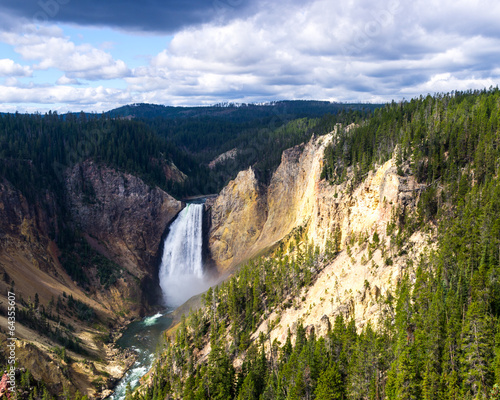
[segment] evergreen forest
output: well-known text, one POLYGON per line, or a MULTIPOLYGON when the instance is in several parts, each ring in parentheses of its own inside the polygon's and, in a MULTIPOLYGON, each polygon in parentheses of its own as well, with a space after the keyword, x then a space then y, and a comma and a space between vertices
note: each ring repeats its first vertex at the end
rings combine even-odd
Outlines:
POLYGON ((144 104, 123 107, 103 114, 73 113, 59 115, 55 112, 40 114, 0 114, 0 175, 16 186, 30 201, 46 189, 61 196, 61 178, 66 168, 89 159, 138 176, 147 183, 161 188, 177 198, 194 195, 217 193, 240 171, 252 165, 261 172, 263 178, 268 177, 279 164, 282 151, 308 140, 313 133, 325 133, 337 123, 351 123, 371 113, 379 105, 363 104, 346 104, 323 102, 292 101, 260 106, 219 105, 212 107, 168 107, 144 104), (237 149, 237 157, 210 169, 207 164, 219 155, 231 149, 237 149), (181 182, 165 177, 164 167, 171 163, 187 177, 181 182))
MULTIPOLYGON (((381 317, 377 327, 369 323, 358 331, 351 316, 339 315, 323 338, 306 331, 299 321, 294 339, 290 334, 284 343, 272 342, 264 332, 252 337, 259 323, 273 311, 291 307, 300 290, 309 286, 326 263, 335 258, 340 250, 340 239, 334 231, 325 251, 320 251, 298 229, 271 253, 252 260, 230 279, 204 294, 201 308, 183 317, 174 334, 166 335, 165 345, 146 384, 127 398, 136 400, 181 399, 372 399, 411 400, 500 399, 500 90, 492 89, 481 91, 457 92, 424 97, 387 105, 355 121, 356 129, 339 131, 331 146, 325 148, 323 178, 333 183, 350 179, 353 187, 372 169, 395 155, 399 175, 413 175, 425 186, 415 211, 400 210, 387 227, 387 233, 395 252, 404 251, 407 239, 417 230, 432 233, 436 245, 419 259, 409 260, 394 290, 380 298, 381 317), (207 358, 200 358, 200 350, 210 344, 207 358), (243 360, 241 368, 235 369, 233 362, 237 358, 243 360)), ((364 238, 372 247, 380 246, 379 237, 364 238)))
MULTIPOLYGON (((376 167, 395 156, 399 176, 413 176, 425 187, 413 212, 401 208, 386 229, 394 253, 405 253, 408 237, 420 230, 435 238, 433 249, 420 258, 408 261, 394 290, 380 297, 381 321, 357 329, 353 315, 339 315, 323 338, 298 323, 293 338, 290 332, 285 342, 271 341, 267 333, 254 335, 259 324, 273 312, 293 307, 294 300, 343 249, 339 235, 334 231, 324 251, 309 241, 301 229, 296 230, 269 253, 249 261, 229 279, 202 295, 202 307, 184 316, 174 333, 165 335, 165 344, 148 379, 127 399, 142 400, 177 399, 253 399, 452 400, 500 399, 500 90, 493 88, 481 91, 453 92, 376 106, 299 102, 279 102, 268 106, 227 104, 214 107, 187 109, 147 105, 129 106, 100 115, 86 114, 0 115, 0 177, 15 186, 31 202, 52 210, 45 194, 54 193, 61 217, 53 238, 61 249, 61 258, 70 275, 84 288, 89 283, 78 267, 86 257, 100 264, 99 281, 104 288, 114 283, 117 266, 96 255, 65 222, 63 170, 87 159, 131 173, 177 197, 216 193, 241 170, 253 165, 264 185, 279 164, 283 150, 334 130, 338 123, 351 129, 337 129, 334 140, 325 150, 322 178, 331 185, 349 181, 351 191, 376 167), (163 167, 174 164, 187 178, 181 181, 168 180, 163 167), (209 161, 234 148, 236 155, 210 168, 209 161), (208 345, 210 350, 204 359, 199 352, 208 345), (233 361, 242 360, 241 368, 235 369, 233 361)), ((28 303, 19 318, 34 329, 46 329, 41 317, 52 318, 50 310, 39 318, 28 303)), ((90 322, 94 312, 70 297, 59 306, 90 322)), ((78 350, 79 344, 56 332, 50 332, 58 343, 78 350)), ((363 239, 374 248, 381 245, 376 235, 363 239)), ((28 384, 32 378, 28 373, 23 378, 28 384)))

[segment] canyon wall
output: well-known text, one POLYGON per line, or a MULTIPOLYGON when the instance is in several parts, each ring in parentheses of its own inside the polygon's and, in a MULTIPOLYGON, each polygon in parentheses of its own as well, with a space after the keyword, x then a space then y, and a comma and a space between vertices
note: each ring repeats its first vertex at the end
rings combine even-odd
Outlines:
POLYGON ((107 167, 97 165, 92 161, 87 161, 67 171, 65 181, 70 212, 76 226, 88 235, 91 242, 97 249, 99 245, 106 247, 102 251, 108 252, 109 257, 140 279, 146 275, 154 273, 153 266, 159 249, 165 228, 183 207, 182 203, 157 187, 151 187, 135 176, 119 172, 107 167))
MULTIPOLYGON (((160 189, 151 187, 137 177, 88 161, 67 169, 61 182, 60 194, 56 195, 48 190, 28 200, 14 185, 6 181, 0 181, 0 305, 0 313, 4 315, 8 291, 14 291, 18 303, 30 310, 28 317, 18 318, 16 328, 20 366, 28 367, 36 379, 42 379, 53 392, 60 392, 61 384, 72 394, 78 389, 93 398, 119 378, 133 361, 129 354, 122 355, 108 343, 108 337, 116 338, 116 330, 124 326, 133 318, 143 315, 152 304, 157 273, 156 267, 164 233, 170 222, 183 207, 183 203, 175 199, 160 189), (58 247, 57 243, 66 238, 62 235, 71 235, 87 242, 94 252, 87 256, 85 271, 90 282, 85 285, 74 282, 63 265, 65 251, 74 251, 58 247), (53 337, 57 329, 85 350, 86 356, 67 350, 73 361, 70 365, 52 351, 62 343, 53 337), (116 281, 109 285, 101 285, 98 267, 94 263, 93 254, 99 254, 114 262, 118 269, 116 281), (74 307, 75 301, 90 307, 95 316, 90 322, 80 318, 70 304, 70 297, 74 307), (90 355, 95 361, 89 364, 86 360, 90 355), (98 388, 92 381, 102 381, 98 388), (49 324, 42 329, 41 322, 49 324)), ((8 320, 0 314, 0 327, 6 332, 8 320)))
POLYGON ((358 184, 354 185, 352 170, 344 182, 338 185, 332 184, 321 178, 324 148, 335 139, 332 134, 317 138, 312 138, 309 142, 285 151, 280 165, 267 187, 259 186, 251 169, 240 173, 220 194, 212 208, 213 223, 209 241, 213 258, 221 270, 230 271, 239 264, 271 247, 299 227, 306 233, 307 241, 324 250, 328 241, 334 242, 336 232, 340 241, 340 254, 326 266, 318 276, 315 284, 294 301, 295 306, 283 312, 277 310, 262 325, 259 331, 265 330, 274 319, 279 318, 281 322, 270 335, 284 342, 288 328, 293 330, 299 319, 306 325, 315 326, 318 332, 324 331, 338 313, 355 316, 358 327, 364 326, 370 320, 375 323, 380 312, 379 297, 394 289, 401 272, 405 269, 409 259, 417 259, 420 252, 424 251, 428 240, 421 232, 415 233, 404 246, 404 251, 399 254, 394 253, 391 238, 387 231, 388 224, 394 223, 400 215, 408 215, 414 211, 422 187, 408 172, 398 175, 394 158, 373 169, 358 184))
POLYGON ((365 232, 372 234, 376 231, 383 233, 395 207, 414 207, 419 188, 413 176, 397 176, 394 160, 390 160, 369 173, 359 185, 353 188, 352 179, 348 179, 340 185, 333 185, 321 179, 324 149, 333 139, 333 134, 313 138, 306 144, 299 145, 285 151, 282 156, 281 164, 273 175, 270 184, 266 187, 258 182, 252 169, 243 171, 220 192, 211 209, 212 220, 209 242, 212 255, 219 268, 223 270, 230 269, 274 244, 283 238, 295 228, 302 226, 306 229, 310 240, 323 249, 327 240, 332 240, 335 229, 341 229, 343 241, 349 236, 365 232))
POLYGON ((252 168, 242 172, 221 191, 212 208, 212 222, 209 243, 214 260, 221 270, 227 270, 232 268, 270 246, 288 234, 292 229, 305 223, 311 216, 315 204, 316 192, 321 172, 323 152, 331 137, 312 139, 309 143, 296 146, 283 152, 281 163, 273 175, 270 184, 266 187, 259 183, 252 168))

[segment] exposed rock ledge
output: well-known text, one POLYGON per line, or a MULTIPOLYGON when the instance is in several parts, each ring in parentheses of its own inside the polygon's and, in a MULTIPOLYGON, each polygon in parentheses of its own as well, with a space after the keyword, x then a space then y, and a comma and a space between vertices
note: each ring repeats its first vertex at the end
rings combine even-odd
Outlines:
POLYGON ((332 137, 323 137, 316 139, 312 139, 309 143, 296 146, 283 152, 280 166, 273 175, 270 183, 267 188, 259 184, 252 169, 243 171, 221 191, 212 208, 212 219, 209 244, 213 259, 222 271, 235 266, 284 237, 295 227, 303 224, 312 214, 316 196, 315 191, 321 172, 324 146, 330 141, 332 137))
POLYGON ((390 160, 370 173, 354 192, 349 190, 350 180, 340 185, 331 185, 320 179, 323 163, 324 147, 333 140, 332 135, 313 138, 306 144, 299 145, 285 151, 280 165, 273 175, 269 187, 264 187, 258 182, 252 169, 244 170, 222 190, 211 209, 211 227, 209 240, 212 257, 221 270, 229 269, 248 259, 283 238, 295 228, 301 226, 307 228, 308 238, 323 249, 327 240, 332 238, 332 233, 337 227, 341 229, 343 238, 361 232, 385 231, 385 227, 395 206, 410 206, 415 204, 418 185, 412 177, 402 177, 397 175, 394 161, 390 160))

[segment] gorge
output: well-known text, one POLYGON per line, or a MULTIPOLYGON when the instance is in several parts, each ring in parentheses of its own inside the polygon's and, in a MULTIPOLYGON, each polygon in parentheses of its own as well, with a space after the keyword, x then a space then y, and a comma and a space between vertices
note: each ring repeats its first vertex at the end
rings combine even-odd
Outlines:
POLYGON ((495 399, 498 394, 498 346, 496 339, 498 325, 499 217, 498 153, 498 89, 489 92, 430 97, 391 105, 360 124, 342 127, 283 152, 281 163, 266 184, 252 167, 243 171, 222 190, 212 206, 209 244, 215 261, 223 271, 239 266, 232 276, 202 296, 200 308, 192 310, 170 333, 170 339, 143 383, 131 399, 178 398, 279 399, 409 399, 413 398, 452 399, 495 399))
POLYGON ((209 398, 216 393, 221 398, 320 398, 331 389, 324 382, 336 381, 335 396, 344 398, 399 399, 434 392, 429 398, 472 398, 489 395, 497 378, 496 326, 500 308, 498 281, 498 143, 499 93, 495 91, 423 98, 395 104, 362 116, 355 113, 316 121, 295 120, 269 133, 271 144, 305 130, 280 154, 273 168, 263 170, 263 164, 244 165, 246 140, 226 146, 239 151, 207 170, 191 171, 194 181, 177 172, 174 163, 157 161, 169 153, 166 144, 161 155, 153 144, 143 148, 148 158, 133 152, 141 140, 145 143, 143 125, 117 120, 107 121, 130 142, 122 167, 106 165, 104 153, 67 165, 52 185, 37 176, 29 163, 19 166, 33 172, 14 180, 11 175, 15 169, 3 170, 0 194, 1 206, 0 297, 13 289, 19 298, 19 364, 32 374, 19 380, 42 392, 99 398, 108 397, 125 370, 137 368, 138 389, 128 398, 146 400, 158 398, 209 398), (128 324, 133 339, 166 338, 155 359, 134 367, 135 356, 114 346, 128 324), (167 193, 222 180, 218 196, 202 204, 186 204, 167 193), (165 315, 165 305, 179 306, 173 314, 165 315), (476 375, 477 365, 485 366, 483 377, 476 375), (481 327, 482 337, 474 337, 474 326, 481 327), (224 179, 234 166, 230 181, 224 179))

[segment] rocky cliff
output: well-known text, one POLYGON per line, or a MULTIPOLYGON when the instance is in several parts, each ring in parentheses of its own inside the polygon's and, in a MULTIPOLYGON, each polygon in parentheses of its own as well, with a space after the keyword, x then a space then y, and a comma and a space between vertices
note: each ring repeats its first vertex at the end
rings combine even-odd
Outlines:
POLYGON ((328 241, 334 241, 333 234, 338 233, 340 240, 340 253, 321 270, 312 286, 304 290, 294 301, 294 306, 285 310, 277 309, 264 321, 254 335, 254 339, 262 332, 270 332, 271 341, 276 338, 284 343, 289 328, 294 334, 298 321, 323 336, 333 324, 336 316, 342 313, 346 318, 353 317, 359 330, 369 322, 376 325, 384 307, 381 301, 388 292, 394 293, 398 281, 403 271, 412 272, 413 260, 418 260, 421 253, 432 247, 429 233, 415 232, 397 252, 391 228, 398 225, 398 219, 413 214, 423 185, 419 185, 411 175, 399 176, 393 159, 370 172, 357 188, 352 188, 350 179, 340 185, 331 185, 325 181, 317 181, 312 214, 303 216, 308 240, 323 249, 328 241), (273 322, 279 320, 279 325, 273 322))
POLYGON ((231 181, 220 193, 211 208, 211 226, 209 244, 210 252, 217 265, 222 268, 235 265, 242 260, 251 256, 251 249, 260 236, 267 217, 266 189, 258 181, 252 168, 239 173, 235 180, 231 181))
POLYGON ((87 161, 67 171, 65 182, 68 202, 72 218, 78 227, 89 236, 92 244, 109 255, 113 260, 140 279, 155 272, 152 268, 157 257, 163 233, 169 223, 183 207, 181 203, 160 189, 148 186, 140 179, 132 175, 118 172, 110 168, 98 165, 91 161, 87 161))
MULTIPOLYGON (((88 161, 65 170, 60 196, 47 191, 34 199, 28 199, 8 181, 0 182, 0 313, 5 314, 6 294, 10 289, 15 292, 19 309, 27 313, 17 319, 17 334, 20 339, 18 352, 35 378, 41 378, 50 388, 63 384, 72 394, 76 389, 93 396, 119 377, 134 358, 125 358, 107 344, 109 335, 133 318, 141 315, 153 299, 144 294, 154 294, 157 262, 163 236, 169 223, 182 208, 183 204, 158 188, 152 188, 136 177, 88 161), (61 263, 63 250, 55 242, 69 231, 73 232, 87 242, 93 252, 115 262, 119 269, 117 279, 110 285, 99 285, 98 268, 93 266, 93 255, 88 255, 90 269, 85 271, 91 284, 82 286, 71 278, 61 263), (73 361, 69 366, 51 350, 64 343, 63 337, 70 338, 96 360, 89 371, 88 362, 77 352, 67 350, 73 361), (75 306, 81 311, 90 308, 95 316, 86 321, 75 306), (55 374, 47 373, 43 360, 49 360, 55 374), (35 353, 41 361, 33 363, 35 353), (63 380, 59 371, 65 371, 63 380), (24 353, 33 355, 32 359, 24 353)), ((7 326, 7 319, 0 315, 0 325, 5 330, 7 326)))
POLYGON ((311 216, 317 199, 316 193, 321 171, 324 148, 331 138, 323 137, 284 151, 280 165, 274 174, 268 187, 259 184, 252 169, 243 171, 221 191, 212 208, 212 228, 210 234, 210 246, 214 260, 222 270, 228 269, 258 253, 290 233, 292 229, 305 223, 311 216))
POLYGON ((324 250, 328 242, 333 242, 337 234, 341 252, 319 275, 314 285, 294 301, 295 307, 288 309, 282 314, 279 309, 263 323, 260 330, 266 330, 269 323, 279 317, 281 322, 274 330, 270 337, 284 341, 288 328, 293 328, 300 319, 306 325, 315 325, 318 331, 324 330, 337 313, 354 314, 359 328, 369 320, 376 321, 379 310, 378 297, 394 287, 395 283, 406 265, 408 259, 417 257, 426 245, 426 238, 419 232, 408 239, 403 255, 394 254, 387 228, 398 216, 411 213, 415 206, 422 188, 411 175, 398 176, 394 158, 370 171, 358 185, 353 185, 352 173, 342 184, 333 185, 321 179, 324 147, 335 139, 332 133, 285 151, 280 165, 267 188, 259 185, 252 170, 243 171, 221 192, 212 209, 213 223, 209 241, 213 258, 221 270, 230 269, 283 239, 295 229, 301 227, 307 241, 324 250))
POLYGON ((212 206, 212 224, 209 243, 213 257, 220 268, 225 269, 233 267, 282 239, 295 228, 301 226, 307 229, 309 239, 323 249, 327 240, 332 239, 333 231, 339 227, 343 238, 363 232, 385 231, 385 227, 395 207, 414 206, 419 188, 412 176, 398 176, 392 159, 369 173, 360 185, 354 188, 350 179, 339 185, 332 185, 321 179, 324 148, 334 139, 332 134, 313 139, 309 142, 290 149, 283 152, 281 164, 273 175, 270 183, 266 188, 258 182, 251 168, 242 172, 222 190, 212 206))

